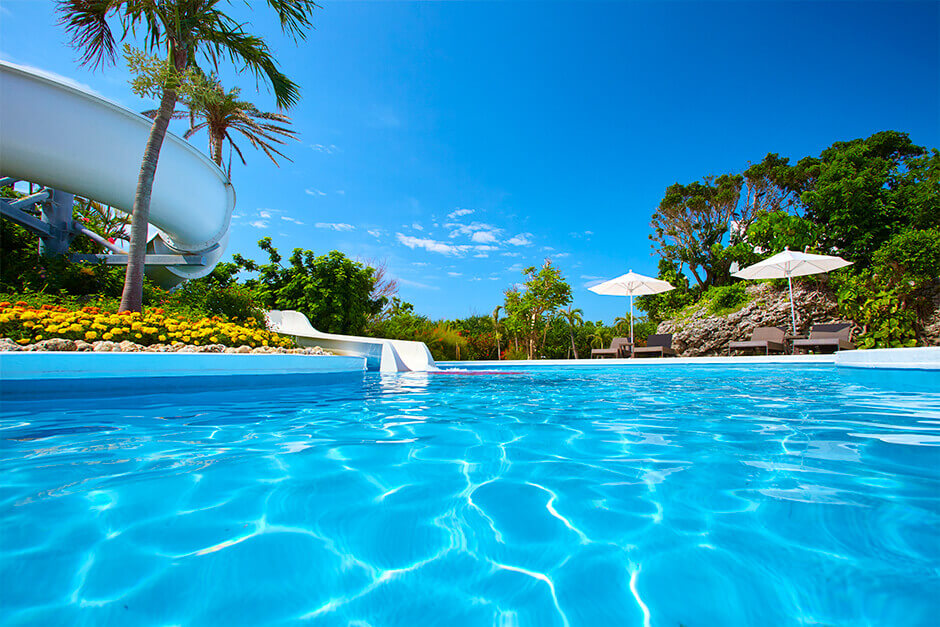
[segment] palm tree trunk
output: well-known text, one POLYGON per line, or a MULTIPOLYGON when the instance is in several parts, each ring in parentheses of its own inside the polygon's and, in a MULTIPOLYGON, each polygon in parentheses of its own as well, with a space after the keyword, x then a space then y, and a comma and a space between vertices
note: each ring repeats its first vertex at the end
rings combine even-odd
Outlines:
POLYGON ((221 153, 223 145, 223 137, 221 136, 216 136, 210 137, 211 145, 211 153, 213 161, 222 169, 222 155, 221 153))
POLYGON ((571 342, 571 348, 575 359, 579 359, 577 350, 574 339, 573 330, 570 326, 569 328, 569 335, 571 342))
MULTIPOLYGON (((140 170, 131 217, 130 244, 124 285, 119 311, 133 311, 140 312, 142 308, 142 295, 151 195, 160 152, 177 100, 176 88, 164 87, 159 109, 151 129, 140 170)), ((172 45, 169 53, 179 71, 186 67, 186 54, 177 52, 172 45)))

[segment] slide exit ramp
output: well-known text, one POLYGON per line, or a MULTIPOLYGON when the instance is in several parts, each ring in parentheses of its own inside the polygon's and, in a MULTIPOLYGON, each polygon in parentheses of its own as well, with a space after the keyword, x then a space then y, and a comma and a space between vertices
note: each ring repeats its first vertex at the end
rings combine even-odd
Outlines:
POLYGON ((315 329, 303 313, 292 310, 271 310, 266 313, 269 328, 275 332, 293 337, 302 346, 318 346, 343 355, 365 356, 368 370, 384 372, 405 372, 410 371, 423 372, 437 369, 435 362, 426 345, 422 342, 376 338, 324 333, 315 329))
MULTIPOLYGON (((133 206, 139 171, 152 120, 57 77, 38 70, 0 61, 0 176, 9 181, 27 181, 47 187, 48 204, 60 207, 58 212, 42 210, 44 227, 31 224, 28 214, 4 201, 3 215, 38 232, 45 242, 65 232, 65 245, 82 228, 72 223, 70 199, 56 201, 55 194, 76 194, 129 213, 133 206)), ((225 250, 236 193, 225 174, 207 156, 180 137, 167 132, 154 178, 149 221, 157 229, 148 246, 147 275, 167 289, 185 280, 209 275, 225 250)), ((102 255, 106 263, 126 263, 126 255, 102 255)))

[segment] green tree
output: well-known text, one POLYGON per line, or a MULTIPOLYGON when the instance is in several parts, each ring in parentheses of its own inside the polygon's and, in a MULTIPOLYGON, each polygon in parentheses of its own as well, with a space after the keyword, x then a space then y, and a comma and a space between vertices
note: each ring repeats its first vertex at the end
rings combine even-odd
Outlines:
POLYGON ((287 266, 281 264, 282 257, 273 246, 270 238, 264 238, 258 242, 259 247, 268 254, 269 263, 260 265, 237 254, 234 261, 242 269, 259 274, 245 283, 261 304, 267 309, 293 309, 303 312, 317 330, 333 333, 360 334, 364 331, 369 317, 377 313, 386 304, 384 299, 373 300, 371 296, 375 280, 373 269, 350 259, 337 250, 318 256, 310 250, 294 249, 287 266))
POLYGON ((553 265, 549 259, 539 268, 529 267, 522 271, 527 278, 521 290, 513 289, 506 292, 506 301, 504 306, 507 312, 507 316, 512 318, 517 332, 525 341, 528 359, 533 359, 540 343, 540 337, 544 341, 546 324, 560 308, 571 303, 571 289, 561 274, 560 270, 553 265))
MULTIPOLYGON (((777 253, 788 247, 793 250, 802 251, 807 247, 816 248, 822 235, 822 228, 810 220, 780 211, 766 211, 760 212, 747 231, 747 245, 759 247, 765 252, 777 253)), ((758 260, 755 255, 754 260, 745 260, 749 263, 753 263, 758 260)))
POLYGON ((916 225, 933 226, 940 214, 940 194, 936 189, 940 160, 935 151, 928 154, 925 148, 913 144, 907 134, 894 131, 884 131, 867 138, 835 143, 821 153, 812 166, 815 186, 800 197, 806 208, 806 216, 822 227, 822 244, 863 268, 870 266, 873 253, 894 234, 916 225))
POLYGON ((697 295, 689 289, 689 280, 676 262, 661 257, 658 263, 658 278, 666 281, 675 286, 673 290, 659 294, 640 296, 635 299, 635 306, 646 313, 649 320, 658 323, 674 314, 689 304, 695 301, 697 295))
MULTIPOLYGON (((207 95, 190 105, 191 127, 183 136, 188 139, 197 132, 204 129, 208 132, 210 156, 216 164, 222 167, 223 142, 227 142, 245 166, 245 156, 233 137, 233 133, 240 133, 253 148, 262 150, 275 165, 279 165, 277 157, 289 159, 274 146, 285 144, 284 139, 296 139, 296 132, 290 128, 291 119, 282 113, 260 111, 253 103, 239 99, 240 91, 237 87, 226 92, 219 81, 209 78, 211 85, 207 95)), ((231 160, 226 171, 231 177, 231 160)))
POLYGON ((574 331, 576 327, 583 325, 583 310, 579 308, 572 308, 569 304, 569 307, 561 312, 561 316, 567 324, 568 328, 572 354, 573 354, 575 359, 579 359, 577 348, 575 342, 574 331))
POLYGON ((685 265, 700 287, 719 284, 726 275, 730 262, 722 262, 719 255, 725 237, 732 222, 743 224, 749 222, 749 217, 739 211, 739 202, 743 180, 742 175, 726 174, 716 177, 705 177, 702 182, 694 182, 687 185, 676 183, 669 187, 652 218, 651 227, 653 232, 650 236, 662 257, 685 265))
MULTIPOLYGON (((246 33, 241 24, 219 9, 220 0, 60 0, 57 9, 73 46, 81 51, 83 64, 95 66, 114 62, 116 41, 109 22, 109 17, 121 25, 122 36, 142 30, 147 49, 166 53, 168 73, 160 95, 160 104, 145 148, 131 216, 130 248, 120 311, 141 311, 143 278, 152 187, 161 148, 177 102, 181 79, 202 54, 214 67, 224 55, 259 79, 265 79, 271 86, 279 107, 289 107, 299 100, 298 86, 279 70, 274 57, 262 38, 246 33)), ((307 28, 311 26, 310 17, 317 5, 311 0, 267 0, 267 5, 277 13, 282 29, 296 39, 303 37, 307 28)))

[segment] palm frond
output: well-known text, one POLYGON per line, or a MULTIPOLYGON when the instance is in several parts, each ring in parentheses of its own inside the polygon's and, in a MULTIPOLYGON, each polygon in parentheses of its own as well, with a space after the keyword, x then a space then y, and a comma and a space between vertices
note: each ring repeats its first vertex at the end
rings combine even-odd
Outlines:
POLYGON ((267 0, 268 5, 278 13, 282 30, 295 39, 305 39, 307 29, 313 28, 311 20, 313 11, 322 8, 311 0, 267 0))
POLYGON ((107 20, 109 13, 117 11, 122 3, 114 0, 59 0, 56 9, 60 15, 59 24, 63 26, 71 39, 71 46, 81 51, 81 65, 90 65, 96 69, 100 66, 114 63, 116 56, 116 46, 115 39, 107 20))

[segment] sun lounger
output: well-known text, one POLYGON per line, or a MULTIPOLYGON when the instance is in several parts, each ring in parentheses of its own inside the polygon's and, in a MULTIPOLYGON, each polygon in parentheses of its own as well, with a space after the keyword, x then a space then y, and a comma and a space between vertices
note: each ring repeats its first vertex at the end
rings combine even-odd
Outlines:
POLYGON ((809 338, 794 340, 793 345, 794 353, 815 351, 826 352, 835 352, 841 350, 850 350, 855 349, 855 345, 851 342, 852 323, 831 323, 827 324, 817 324, 812 327, 809 338))
POLYGON ((613 338, 610 348, 604 349, 592 349, 591 358, 621 358, 630 357, 630 350, 632 346, 628 338, 613 338))
POLYGON ((750 340, 746 341, 733 341, 729 343, 729 354, 735 351, 764 350, 767 356, 771 351, 784 353, 786 349, 785 339, 786 331, 778 327, 758 327, 753 330, 750 340))
POLYGON ((646 347, 634 347, 632 353, 633 357, 642 357, 649 356, 653 357, 676 356, 676 351, 671 348, 673 334, 654 334, 647 337, 646 347))

